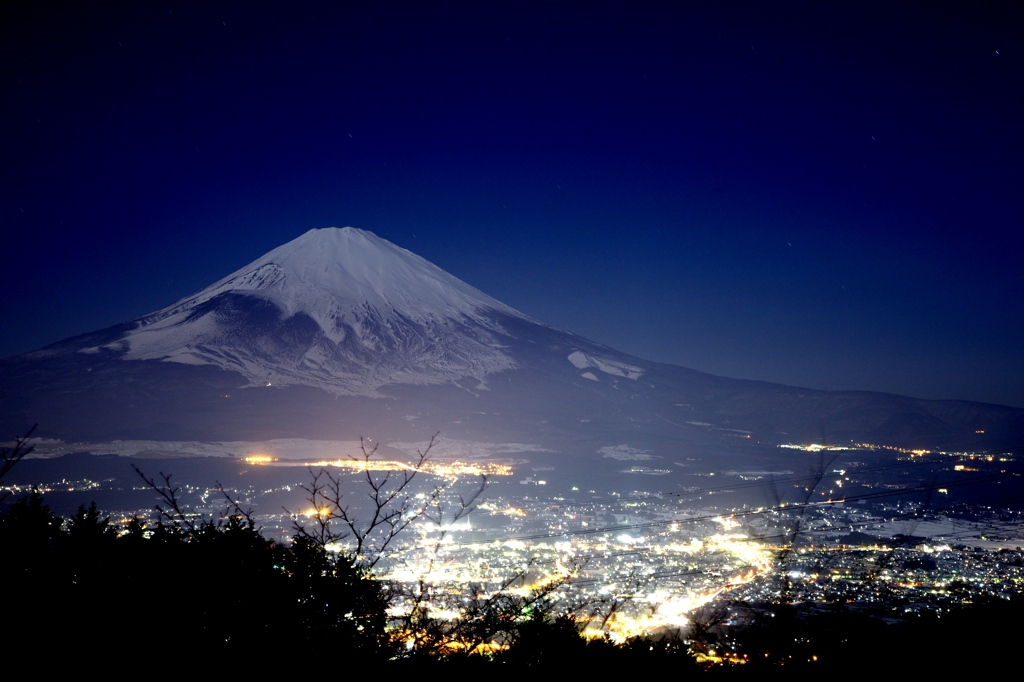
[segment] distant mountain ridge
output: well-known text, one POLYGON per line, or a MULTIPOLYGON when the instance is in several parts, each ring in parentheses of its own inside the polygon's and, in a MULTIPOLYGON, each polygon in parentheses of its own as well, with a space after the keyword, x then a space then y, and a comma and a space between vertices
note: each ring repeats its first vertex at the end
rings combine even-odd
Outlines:
POLYGON ((39 421, 39 435, 76 440, 131 439, 221 441, 252 441, 276 438, 348 439, 370 434, 405 440, 428 437, 437 431, 473 442, 533 443, 546 451, 591 460, 611 457, 607 452, 636 452, 637 461, 660 460, 682 467, 691 459, 787 442, 869 442, 899 446, 992 449, 1024 444, 1024 410, 962 401, 930 401, 879 393, 814 390, 726 378, 643 360, 537 322, 388 241, 363 230, 330 228, 308 232, 199 292, 140 319, 62 341, 37 351, 0 361, 0 425, 10 436, 39 421))

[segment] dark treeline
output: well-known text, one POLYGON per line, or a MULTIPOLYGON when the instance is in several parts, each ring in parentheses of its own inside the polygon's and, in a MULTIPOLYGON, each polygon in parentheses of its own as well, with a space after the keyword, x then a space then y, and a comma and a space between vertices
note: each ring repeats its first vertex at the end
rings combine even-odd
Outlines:
POLYGON ((589 643, 581 636, 573 617, 545 608, 540 600, 518 603, 518 612, 510 613, 508 601, 461 630, 462 637, 478 642, 502 640, 504 648, 477 647, 472 655, 452 645, 451 626, 437 629, 433 638, 428 620, 418 620, 419 632, 411 633, 404 627, 389 628, 387 609, 393 593, 386 583, 370 577, 348 557, 331 553, 301 534, 287 545, 267 540, 244 515, 189 524, 161 519, 149 524, 136 519, 117 528, 91 506, 64 520, 55 516, 38 493, 8 504, 0 515, 0 573, 5 611, 4 644, 7 656, 31 658, 39 640, 57 639, 62 658, 87 664, 152 666, 154 660, 182 665, 199 655, 216 660, 228 670, 264 670, 306 652, 321 651, 369 665, 534 665, 572 661, 574 665, 611 658, 625 663, 628 659, 672 656, 674 665, 695 665, 682 643, 637 641, 617 648, 606 642, 589 643))
POLYGON ((812 671, 946 671, 953 667, 989 667, 1008 649, 1023 603, 1002 601, 968 606, 897 623, 842 608, 809 610, 793 604, 730 605, 738 624, 723 627, 721 618, 695 620, 693 631, 662 638, 637 638, 620 645, 581 637, 576 619, 542 600, 490 602, 490 613, 476 612, 457 630, 450 624, 433 629, 428 617, 396 624, 387 614, 394 588, 369 576, 348 556, 332 554, 302 534, 286 545, 266 539, 244 514, 187 524, 163 517, 149 524, 136 519, 118 528, 91 506, 64 520, 54 515, 37 493, 7 503, 0 512, 0 581, 3 597, 3 648, 9 664, 19 657, 32 664, 40 641, 56 642, 62 662, 88 667, 157 666, 213 661, 224 670, 259 673, 321 652, 332 660, 359 661, 361 666, 527 667, 556 665, 594 671, 653 664, 670 666, 674 672, 749 674, 775 668, 812 671), (696 654, 717 651, 745 664, 698 664, 696 654), (963 635, 974 631, 982 648, 973 650, 963 635), (472 654, 457 646, 454 634, 472 646, 472 654), (502 647, 480 646, 498 641, 502 647))

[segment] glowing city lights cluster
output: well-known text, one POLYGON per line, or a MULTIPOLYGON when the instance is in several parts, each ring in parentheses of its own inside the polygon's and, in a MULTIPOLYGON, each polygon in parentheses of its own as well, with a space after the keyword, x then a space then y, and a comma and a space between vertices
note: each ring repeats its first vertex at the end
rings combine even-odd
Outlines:
POLYGON ((417 467, 409 463, 394 460, 351 458, 349 459, 323 460, 311 463, 307 466, 327 468, 338 468, 358 472, 376 472, 399 471, 418 472, 446 478, 452 478, 462 476, 512 476, 513 468, 509 465, 491 462, 470 462, 435 460, 425 462, 417 467))

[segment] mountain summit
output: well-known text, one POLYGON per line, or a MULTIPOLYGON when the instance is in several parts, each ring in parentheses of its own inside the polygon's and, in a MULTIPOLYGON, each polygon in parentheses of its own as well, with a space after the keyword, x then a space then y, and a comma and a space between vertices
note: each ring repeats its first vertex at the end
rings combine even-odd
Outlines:
POLYGON ((59 342, 38 351, 0 360, 0 430, 17 434, 38 421, 39 435, 69 440, 143 439, 149 441, 259 441, 278 438, 355 439, 362 435, 422 441, 438 431, 472 445, 465 453, 474 457, 487 442, 576 457, 589 470, 596 460, 633 469, 664 475, 706 455, 717 460, 732 452, 749 465, 751 451, 774 460, 776 443, 877 443, 907 447, 996 449, 1024 438, 1024 410, 962 401, 928 401, 880 393, 821 391, 727 378, 643 360, 540 323, 490 297, 408 251, 366 231, 329 228, 307 232, 203 290, 140 319, 59 342))
POLYGON ((240 373, 256 385, 300 384, 317 387, 335 394, 374 395, 380 386, 393 383, 434 384, 470 377, 483 381, 488 374, 515 367, 515 362, 503 351, 500 337, 504 332, 498 317, 526 317, 417 256, 367 231, 349 227, 311 230, 201 291, 139 320, 134 328, 106 348, 126 350, 125 359, 165 361, 212 366, 240 373))

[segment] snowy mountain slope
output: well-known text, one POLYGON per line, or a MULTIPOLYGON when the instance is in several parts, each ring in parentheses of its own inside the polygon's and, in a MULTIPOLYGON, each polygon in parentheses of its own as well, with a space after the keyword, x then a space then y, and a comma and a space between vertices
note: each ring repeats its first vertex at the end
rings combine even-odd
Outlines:
POLYGON ((349 227, 311 230, 198 293, 139 320, 137 326, 107 348, 126 350, 125 359, 162 361, 214 366, 241 373, 254 385, 308 385, 341 395, 376 395, 379 387, 393 383, 432 384, 472 377, 482 382, 487 375, 516 366, 502 346, 503 330, 495 316, 526 317, 409 252, 371 233, 349 227))
POLYGON ((288 438, 349 440, 368 435, 420 441, 439 431, 467 442, 533 443, 559 456, 578 457, 586 469, 606 452, 644 452, 686 468, 694 458, 732 452, 747 460, 751 451, 781 442, 863 442, 990 451, 1024 439, 1024 410, 960 401, 928 401, 877 393, 814 390, 727 378, 643 360, 538 322, 489 297, 419 257, 368 232, 347 228, 310 231, 196 294, 135 321, 64 340, 40 350, 0 361, 0 433, 17 434, 38 421, 40 436, 79 440, 245 441, 288 438))

